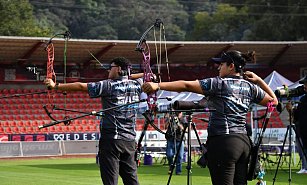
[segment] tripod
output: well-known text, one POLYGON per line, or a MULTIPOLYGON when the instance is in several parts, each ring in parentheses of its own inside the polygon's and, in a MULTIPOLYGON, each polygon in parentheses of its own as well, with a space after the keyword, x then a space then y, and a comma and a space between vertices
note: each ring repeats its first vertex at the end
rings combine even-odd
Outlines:
MULTIPOLYGON (((277 174, 281 160, 283 154, 284 148, 288 134, 289 132, 289 153, 290 151, 288 167, 289 171, 288 178, 289 176, 288 181, 290 185, 292 180, 291 172, 292 168, 291 170, 292 151, 291 152, 292 148, 292 130, 292 128, 297 136, 296 126, 292 123, 292 111, 289 111, 289 120, 290 118, 289 125, 288 124, 287 128, 283 143, 279 156, 279 158, 277 166, 273 180, 273 185, 275 184, 275 182, 277 174)), ((303 147, 303 146, 300 139, 298 139, 299 145, 302 149, 303 147)), ((304 150, 303 151, 305 157, 306 159, 306 155, 307 156, 304 150)))
MULTIPOLYGON (((193 129, 197 138, 198 142, 201 148, 201 142, 197 132, 195 124, 192 120, 192 112, 187 112, 187 121, 184 125, 183 131, 181 136, 180 143, 182 143, 187 129, 188 138, 187 136, 188 152, 188 158, 187 156, 188 161, 186 169, 187 169, 187 183, 188 185, 191 184, 191 180, 190 176, 191 172, 191 135, 191 125, 193 129)), ((170 167, 171 167, 171 172, 168 180, 167 185, 169 185, 172 177, 173 171, 179 155, 180 151, 180 149, 182 145, 179 145, 179 146, 176 153, 175 158, 173 162, 170 167)))

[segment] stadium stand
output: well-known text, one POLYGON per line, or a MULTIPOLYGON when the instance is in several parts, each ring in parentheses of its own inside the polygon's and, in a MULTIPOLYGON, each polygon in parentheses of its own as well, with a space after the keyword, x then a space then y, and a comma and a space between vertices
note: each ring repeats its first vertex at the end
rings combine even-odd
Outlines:
MULTIPOLYGON (((54 126, 41 130, 37 129, 38 125, 49 123, 52 122, 43 109, 43 105, 50 104, 47 94, 35 94, 30 95, 4 99, 0 99, 1 106, 0 107, 0 116, 1 128, 0 133, 3 132, 9 134, 23 134, 36 133, 77 132, 99 132, 99 125, 100 121, 94 116, 88 116, 82 119, 78 119, 73 121, 70 126, 54 126)), ((94 110, 96 111, 101 109, 100 99, 92 99, 85 93, 75 92, 67 94, 66 101, 64 95, 60 93, 53 94, 54 98, 52 99, 52 103, 61 108, 65 107, 69 109, 85 112, 90 112, 94 110)), ((200 119, 203 118, 208 119, 208 113, 203 113, 201 114, 197 114, 193 116, 193 121, 198 129, 202 130, 207 129, 208 123, 200 119)), ((38 90, 30 89, 0 89, 1 96, 10 95, 16 93, 34 93, 38 90)), ((273 113, 268 127, 273 128, 284 127, 282 121, 279 116, 278 112, 274 111, 273 113)), ((140 132, 143 128, 145 120, 142 116, 136 120, 136 130, 140 132)), ((65 112, 55 110, 52 112, 52 116, 59 120, 65 118, 65 112)), ((160 129, 164 130, 165 123, 163 117, 154 120, 154 122, 160 129)), ((67 116, 74 117, 80 115, 79 113, 66 112, 67 116)), ((150 125, 147 130, 150 131, 156 130, 150 125)), ((263 115, 265 111, 259 111, 257 115, 263 115)), ((250 121, 250 115, 249 113, 246 120, 250 121)))
MULTIPOLYGON (((0 132, 11 134, 28 134, 32 133, 67 132, 71 132, 70 127, 66 126, 58 126, 46 128, 41 130, 37 129, 38 125, 41 125, 46 123, 50 123, 52 120, 48 117, 43 108, 43 104, 49 104, 48 98, 46 94, 32 94, 34 95, 29 95, 10 98, 4 99, 0 99, 0 118, 1 128, 0 132)), ((71 95, 66 97, 66 101, 63 94, 56 93, 55 97, 52 103, 61 108, 65 108, 65 100, 66 102, 66 108, 77 110, 85 112, 95 111, 100 110, 101 104, 99 99, 90 99, 86 93, 71 93, 71 95)), ((96 117, 92 116, 88 116, 83 119, 79 120, 75 120, 73 124, 80 126, 77 130, 82 132, 85 131, 98 132, 98 127, 89 127, 89 126, 85 129, 82 127, 88 124, 90 125, 99 124, 99 119, 97 122, 96 117)), ((0 96, 5 96, 14 94, 19 93, 34 93, 38 90, 30 89, 2 89, 0 96)), ((52 111, 52 116, 59 120, 65 118, 65 114, 63 111, 52 111)), ((67 112, 66 114, 73 117, 81 114, 76 113, 71 113, 67 112)), ((76 131, 75 127, 72 127, 72 131, 76 131)))

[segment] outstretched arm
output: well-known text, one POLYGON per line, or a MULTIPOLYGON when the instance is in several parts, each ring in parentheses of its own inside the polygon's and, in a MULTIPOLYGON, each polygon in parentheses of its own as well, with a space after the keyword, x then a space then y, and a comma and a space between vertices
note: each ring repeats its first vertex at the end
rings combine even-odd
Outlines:
POLYGON ((51 88, 52 89, 64 91, 82 91, 86 92, 88 91, 87 84, 87 83, 76 82, 72 83, 67 83, 63 84, 59 83, 60 84, 53 83, 55 82, 51 79, 46 79, 44 82, 46 86, 51 88))
POLYGON ((131 73, 130 78, 133 80, 140 78, 143 78, 144 74, 145 73, 134 73, 136 74, 132 74, 131 73))
POLYGON ((156 83, 150 82, 144 83, 142 86, 143 91, 148 94, 150 94, 158 90, 165 90, 179 92, 184 92, 184 91, 197 93, 202 94, 204 94, 203 93, 202 89, 198 80, 192 81, 185 81, 179 80, 181 81, 167 82, 156 83))
POLYGON ((278 102, 277 98, 275 94, 269 86, 258 76, 255 73, 248 71, 247 70, 244 74, 244 78, 249 81, 255 84, 256 84, 262 89, 266 92, 266 94, 262 101, 258 104, 265 106, 266 106, 269 101, 272 101, 275 106, 279 103, 278 102))

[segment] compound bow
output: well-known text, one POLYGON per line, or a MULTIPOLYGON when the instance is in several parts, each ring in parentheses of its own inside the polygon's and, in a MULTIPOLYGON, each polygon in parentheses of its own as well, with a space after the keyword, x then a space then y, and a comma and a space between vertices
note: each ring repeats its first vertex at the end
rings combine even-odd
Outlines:
MULTIPOLYGON (((163 23, 160 19, 156 19, 155 23, 148 28, 143 34, 135 50, 141 52, 143 57, 143 70, 144 76, 143 78, 144 82, 161 82, 160 72, 161 58, 161 38, 162 32, 161 34, 162 29, 163 29, 165 45, 166 61, 168 72, 168 76, 169 74, 169 70, 168 63, 166 46, 165 31, 163 23), (150 61, 151 60, 150 49, 149 45, 146 41, 146 37, 151 30, 154 29, 154 34, 156 50, 156 55, 158 55, 158 52, 156 42, 156 35, 155 31, 156 27, 160 29, 160 50, 159 57, 157 56, 158 77, 156 77, 152 71, 150 61)), ((147 100, 148 110, 143 113, 143 115, 146 121, 142 132, 138 140, 136 153, 135 155, 137 163, 139 166, 140 159, 141 147, 141 143, 145 135, 145 133, 149 125, 149 124, 153 127, 158 131, 164 134, 166 134, 164 132, 157 127, 154 123, 154 116, 157 112, 158 111, 157 100, 157 92, 150 94, 147 95, 147 100)))
MULTIPOLYGON (((66 33, 56 34, 52 37, 49 40, 46 44, 45 50, 47 51, 47 58, 48 56, 47 65, 46 78, 48 79, 52 79, 56 84, 56 75, 54 69, 54 46, 51 40, 57 36, 63 36, 65 40, 64 55, 64 83, 66 83, 66 59, 67 43, 68 41, 71 37, 71 33, 68 31, 64 32, 66 33)), ((57 121, 52 115, 53 109, 54 111, 56 107, 53 103, 54 96, 54 92, 52 92, 51 88, 48 88, 48 101, 49 105, 44 105, 43 107, 46 113, 51 120, 56 121, 57 121), (52 111, 49 111, 47 107, 51 107, 52 111)), ((64 100, 64 110, 66 107, 66 92, 63 93, 65 97, 64 100)), ((63 123, 66 125, 70 125, 70 121, 68 121, 63 123)), ((69 118, 66 114, 66 110, 64 120, 65 120, 69 118)))

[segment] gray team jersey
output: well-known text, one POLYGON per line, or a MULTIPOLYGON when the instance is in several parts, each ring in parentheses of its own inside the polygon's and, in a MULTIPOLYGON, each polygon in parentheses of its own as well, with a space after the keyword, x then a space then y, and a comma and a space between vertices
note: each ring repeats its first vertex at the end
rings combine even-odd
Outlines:
MULTIPOLYGON (((142 79, 135 80, 131 80, 126 76, 113 80, 110 79, 97 82, 89 83, 87 84, 88 88, 88 92, 91 98, 101 97, 101 101, 104 109, 125 104, 132 102, 139 101, 139 99, 141 92, 142 79)), ((129 106, 124 106, 120 108, 104 112, 101 121, 100 127, 101 133, 101 137, 111 138, 116 139, 120 139, 130 141, 134 140, 136 135, 135 130, 135 114, 138 108, 138 104, 133 104, 129 106)))
POLYGON ((199 81, 205 96, 208 98, 208 106, 216 109, 216 111, 210 113, 210 119, 208 127, 208 135, 210 136, 226 134, 237 133, 241 133, 246 134, 246 117, 249 107, 251 103, 258 103, 265 97, 265 93, 260 87, 249 82, 239 77, 233 76, 228 77, 224 78, 217 77, 204 79, 199 81))

